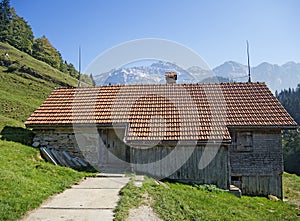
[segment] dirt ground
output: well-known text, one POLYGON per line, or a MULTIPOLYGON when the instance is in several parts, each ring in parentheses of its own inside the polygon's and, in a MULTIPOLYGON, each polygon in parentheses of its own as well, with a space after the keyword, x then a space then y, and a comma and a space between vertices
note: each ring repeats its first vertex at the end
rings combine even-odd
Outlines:
POLYGON ((129 212, 129 217, 125 220, 128 221, 162 221, 154 212, 150 206, 146 205, 143 205, 138 208, 132 209, 129 212))
POLYGON ((141 206, 137 208, 131 209, 129 212, 129 217, 125 220, 128 221, 164 221, 158 217, 158 216, 153 210, 150 205, 152 200, 150 196, 148 194, 144 194, 146 195, 143 195, 143 202, 141 206))

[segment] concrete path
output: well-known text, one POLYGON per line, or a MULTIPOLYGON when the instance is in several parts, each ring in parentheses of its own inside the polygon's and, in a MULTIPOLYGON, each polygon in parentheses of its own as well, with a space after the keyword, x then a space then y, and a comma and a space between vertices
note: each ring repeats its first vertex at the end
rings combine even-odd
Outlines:
POLYGON ((72 186, 72 188, 66 190, 62 193, 51 198, 42 204, 40 208, 32 211, 20 221, 112 221, 114 217, 113 211, 119 200, 119 190, 128 183, 130 178, 115 174, 100 174, 102 177, 91 178, 87 178, 77 185, 72 186))

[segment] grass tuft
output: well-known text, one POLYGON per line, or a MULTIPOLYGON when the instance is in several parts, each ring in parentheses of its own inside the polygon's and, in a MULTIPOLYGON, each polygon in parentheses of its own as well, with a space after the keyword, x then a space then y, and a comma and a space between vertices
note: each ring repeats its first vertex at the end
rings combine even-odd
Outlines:
POLYGON ((142 203, 143 199, 143 195, 145 191, 145 189, 137 187, 133 184, 134 182, 132 179, 126 186, 121 189, 120 194, 121 197, 119 202, 117 206, 114 211, 115 215, 115 221, 121 221, 128 217, 129 213, 129 210, 133 208, 138 208, 142 203))

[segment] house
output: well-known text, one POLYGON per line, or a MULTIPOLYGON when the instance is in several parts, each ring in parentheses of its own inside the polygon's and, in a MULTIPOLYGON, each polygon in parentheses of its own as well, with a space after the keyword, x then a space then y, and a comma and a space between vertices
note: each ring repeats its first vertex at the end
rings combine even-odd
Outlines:
POLYGON ((58 150, 67 150, 74 156, 83 156, 97 169, 115 168, 148 174, 159 179, 166 178, 188 183, 209 184, 214 184, 221 188, 226 189, 232 184, 240 188, 243 194, 256 195, 275 195, 282 198, 282 180, 283 166, 281 130, 295 129, 297 125, 264 83, 222 83, 200 84, 176 84, 177 77, 175 73, 166 73, 167 84, 155 85, 113 85, 88 88, 64 88, 54 90, 41 106, 29 117, 25 124, 35 132, 34 141, 43 147, 54 148, 58 150))

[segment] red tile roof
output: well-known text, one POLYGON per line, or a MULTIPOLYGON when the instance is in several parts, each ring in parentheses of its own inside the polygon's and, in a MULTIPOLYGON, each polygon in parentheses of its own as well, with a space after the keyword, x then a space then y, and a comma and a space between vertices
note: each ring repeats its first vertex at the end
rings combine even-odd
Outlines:
POLYGON ((142 141, 166 141, 189 140, 230 140, 229 127, 261 128, 276 128, 283 129, 294 128, 298 126, 273 95, 264 83, 221 83, 219 84, 183 84, 161 85, 118 85, 89 88, 71 88, 54 90, 46 100, 28 119, 25 124, 29 127, 55 127, 76 124, 107 126, 122 124, 127 124, 126 138, 127 142, 142 141))

